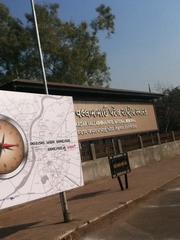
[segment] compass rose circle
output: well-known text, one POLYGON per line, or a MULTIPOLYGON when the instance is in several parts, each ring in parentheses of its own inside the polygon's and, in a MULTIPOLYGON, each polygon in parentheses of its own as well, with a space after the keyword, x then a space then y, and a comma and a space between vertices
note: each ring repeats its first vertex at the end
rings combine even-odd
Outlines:
POLYGON ((24 132, 18 123, 14 120, 13 119, 3 115, 0 115, 0 179, 5 179, 13 177, 17 175, 24 167, 26 163, 28 149, 27 140, 24 132))

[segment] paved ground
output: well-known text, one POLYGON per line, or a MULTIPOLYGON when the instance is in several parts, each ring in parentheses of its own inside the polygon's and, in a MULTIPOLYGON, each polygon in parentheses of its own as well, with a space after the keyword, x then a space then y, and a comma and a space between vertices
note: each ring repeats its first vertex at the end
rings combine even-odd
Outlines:
POLYGON ((177 179, 164 186, 157 191, 150 195, 143 201, 139 201, 135 206, 124 209, 118 217, 109 223, 107 224, 103 221, 100 227, 96 227, 92 232, 88 231, 87 235, 83 236, 80 240, 121 240, 159 240, 174 240, 180 239, 180 178, 177 179))
POLYGON ((100 216, 114 209, 114 210, 119 208, 128 202, 138 199, 180 175, 180 158, 166 160, 133 170, 129 175, 129 190, 121 191, 117 180, 111 179, 110 177, 90 183, 83 187, 68 192, 67 195, 69 207, 72 217, 72 221, 68 223, 63 223, 63 219, 58 195, 37 201, 32 202, 22 206, 5 210, 1 210, 0 215, 0 239, 7 240, 49 240, 60 239, 65 233, 82 225, 87 225, 91 220, 96 219, 100 216))

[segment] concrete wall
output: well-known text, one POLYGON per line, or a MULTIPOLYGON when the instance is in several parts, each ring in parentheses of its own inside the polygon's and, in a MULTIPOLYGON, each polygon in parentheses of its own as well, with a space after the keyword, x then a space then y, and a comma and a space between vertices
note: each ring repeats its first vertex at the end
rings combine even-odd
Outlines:
MULTIPOLYGON (((128 153, 131 169, 134 169, 151 163, 155 161, 161 161, 164 159, 168 159, 180 156, 180 141, 173 141, 175 142, 171 142, 153 146, 148 147, 128 152, 128 153)), ((84 178, 85 183, 94 180, 105 177, 106 176, 111 176, 108 159, 106 156, 105 158, 101 158, 82 163, 83 172, 84 178)))

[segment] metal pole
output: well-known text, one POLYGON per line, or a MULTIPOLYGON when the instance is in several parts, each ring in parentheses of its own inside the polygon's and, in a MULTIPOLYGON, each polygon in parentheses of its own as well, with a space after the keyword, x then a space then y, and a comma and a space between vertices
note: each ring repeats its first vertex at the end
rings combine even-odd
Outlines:
POLYGON ((31 0, 32 11, 33 13, 34 21, 36 32, 38 47, 39 53, 41 64, 41 68, 43 77, 43 81, 45 89, 46 94, 48 94, 48 90, 46 76, 44 65, 43 57, 42 52, 40 39, 38 27, 36 13, 34 4, 34 0, 31 0))
POLYGON ((121 180, 121 177, 119 175, 117 178, 121 189, 123 192, 124 188, 121 180))
POLYGON ((65 192, 61 192, 60 194, 59 192, 60 200, 61 204, 63 213, 64 221, 65 222, 69 222, 71 219, 70 214, 68 210, 68 206, 65 192))
MULTIPOLYGON (((38 46, 39 54, 41 62, 41 66, 43 78, 43 80, 45 91, 48 96, 48 90, 46 75, 44 65, 43 56, 42 52, 40 39, 38 27, 36 13, 34 4, 34 0, 31 0, 31 4, 34 20, 36 32, 38 46)), ((61 192, 60 194, 59 192, 60 198, 62 209, 64 220, 64 222, 69 222, 70 220, 70 215, 68 211, 68 206, 66 197, 66 193, 65 192, 61 192)))

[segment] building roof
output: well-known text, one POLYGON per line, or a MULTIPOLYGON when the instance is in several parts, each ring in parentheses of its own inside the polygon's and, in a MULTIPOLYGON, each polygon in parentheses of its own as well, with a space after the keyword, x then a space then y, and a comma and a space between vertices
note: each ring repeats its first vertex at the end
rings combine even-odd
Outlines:
MULTIPOLYGON (((92 87, 76 85, 66 84, 62 83, 48 82, 48 86, 49 94, 55 95, 72 96, 74 100, 98 101, 102 100, 111 101, 122 101, 145 102, 151 102, 156 99, 164 95, 161 94, 153 93, 137 91, 133 91, 118 89, 107 88, 97 87, 92 87)), ((38 93, 45 93, 45 91, 44 86, 42 82, 26 80, 14 80, 0 86, 0 90, 15 91, 23 92, 38 93)))

